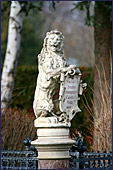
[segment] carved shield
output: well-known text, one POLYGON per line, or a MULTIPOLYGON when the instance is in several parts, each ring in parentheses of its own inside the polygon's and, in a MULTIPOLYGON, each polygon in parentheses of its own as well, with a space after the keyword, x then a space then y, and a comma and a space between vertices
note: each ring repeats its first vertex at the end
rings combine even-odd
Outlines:
POLYGON ((64 83, 63 81, 60 87, 61 88, 63 88, 64 89, 63 94, 60 100, 60 110, 61 112, 65 112, 69 119, 70 120, 72 120, 76 113, 81 111, 79 107, 78 106, 78 102, 79 98, 78 96, 79 90, 80 80, 81 74, 77 75, 70 75, 68 74, 65 78, 64 83))

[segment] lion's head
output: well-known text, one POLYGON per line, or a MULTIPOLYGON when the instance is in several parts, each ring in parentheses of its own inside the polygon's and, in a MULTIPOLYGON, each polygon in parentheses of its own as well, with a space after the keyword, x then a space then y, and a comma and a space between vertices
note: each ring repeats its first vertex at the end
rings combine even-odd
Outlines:
POLYGON ((44 46, 42 47, 46 48, 47 51, 58 52, 62 51, 62 48, 64 44, 63 43, 63 39, 64 37, 60 31, 56 30, 53 30, 49 32, 48 31, 44 40, 44 46))
POLYGON ((56 30, 51 30, 51 31, 46 33, 46 36, 44 40, 43 47, 41 53, 41 55, 40 53, 38 57, 40 62, 40 63, 44 61, 45 57, 45 55, 55 52, 53 53, 59 53, 63 54, 63 52, 62 48, 64 44, 63 41, 64 37, 60 31, 56 30))

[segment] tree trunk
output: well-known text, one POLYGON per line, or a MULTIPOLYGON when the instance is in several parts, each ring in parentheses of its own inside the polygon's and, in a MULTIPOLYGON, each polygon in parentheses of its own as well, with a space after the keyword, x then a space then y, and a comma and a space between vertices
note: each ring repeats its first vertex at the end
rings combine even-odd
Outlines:
POLYGON ((95 37, 95 64, 94 83, 94 149, 97 149, 102 151, 111 147, 107 147, 109 146, 112 139, 112 136, 109 134, 112 129, 111 125, 112 125, 111 118, 112 120, 111 101, 111 78, 112 74, 111 67, 112 69, 111 63, 112 63, 110 54, 112 47, 112 23, 110 20, 110 12, 109 12, 107 7, 108 3, 112 3, 113 2, 109 2, 105 1, 106 2, 100 1, 102 2, 95 2, 95 16, 96 24, 97 24, 94 29, 95 37), (105 142, 109 141, 108 142, 108 143, 105 142))
POLYGON ((8 38, 6 53, 4 63, 2 74, 1 87, 1 108, 7 108, 9 106, 9 102, 11 101, 13 89, 14 87, 14 81, 16 73, 17 64, 19 55, 20 43, 21 34, 22 26, 24 15, 24 13, 19 11, 21 10, 21 6, 18 1, 12 1, 11 3, 10 16, 9 21, 8 38))

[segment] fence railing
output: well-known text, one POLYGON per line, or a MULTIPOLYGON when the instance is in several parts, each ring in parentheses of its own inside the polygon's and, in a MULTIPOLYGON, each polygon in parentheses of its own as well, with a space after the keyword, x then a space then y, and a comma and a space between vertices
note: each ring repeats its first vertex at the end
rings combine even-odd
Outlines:
MULTIPOLYGON (((112 169, 112 152, 108 153, 104 152, 105 153, 98 153, 100 152, 95 153, 91 152, 86 152, 86 148, 83 144, 82 140, 78 136, 78 138, 73 146, 70 151, 70 157, 71 155, 70 162, 70 169, 112 169)), ((38 169, 38 160, 37 158, 38 154, 36 149, 32 146, 31 147, 31 142, 28 136, 23 142, 25 144, 26 148, 24 151, 20 151, 14 150, 13 151, 9 150, 2 150, 1 153, 1 169, 38 169)))
POLYGON ((84 152, 82 158, 79 154, 79 152, 70 152, 71 159, 70 160, 70 168, 73 169, 112 169, 112 152, 108 153, 104 152, 105 153, 98 153, 100 152, 94 153, 84 152))
POLYGON ((8 150, 2 150, 1 153, 1 169, 38 169, 38 162, 37 158, 38 154, 35 148, 30 145, 30 140, 28 136, 23 142, 24 143, 26 147, 25 151, 20 151, 12 150, 14 151, 8 150))
POLYGON ((34 152, 32 151, 2 151, 1 158, 1 169, 37 169, 37 159, 38 158, 34 157, 34 152))
POLYGON ((80 137, 78 135, 78 137, 75 143, 71 149, 70 152, 71 159, 70 160, 70 168, 73 169, 112 169, 112 152, 108 153, 106 153, 106 150, 104 153, 100 153, 99 150, 97 153, 91 152, 86 152, 86 146, 84 146, 82 141, 80 137))

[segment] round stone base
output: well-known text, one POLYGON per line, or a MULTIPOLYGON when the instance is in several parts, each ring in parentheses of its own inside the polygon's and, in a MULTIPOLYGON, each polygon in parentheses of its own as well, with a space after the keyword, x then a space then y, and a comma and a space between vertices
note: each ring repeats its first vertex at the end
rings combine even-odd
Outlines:
POLYGON ((38 160, 38 169, 69 169, 69 159, 61 159, 59 160, 38 160))
POLYGON ((50 123, 48 123, 48 118, 37 118, 35 121, 35 126, 37 129, 37 139, 31 142, 32 145, 37 149, 38 153, 38 169, 69 169, 69 157, 70 159, 69 151, 71 147, 75 142, 75 141, 69 138, 69 130, 70 124, 63 123, 59 122, 57 123, 53 123, 54 117, 49 117, 50 123))

